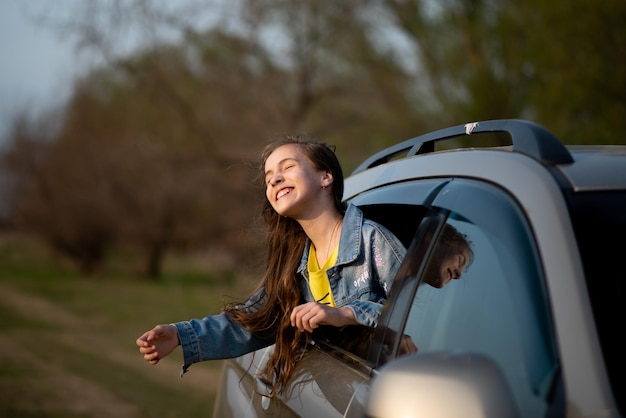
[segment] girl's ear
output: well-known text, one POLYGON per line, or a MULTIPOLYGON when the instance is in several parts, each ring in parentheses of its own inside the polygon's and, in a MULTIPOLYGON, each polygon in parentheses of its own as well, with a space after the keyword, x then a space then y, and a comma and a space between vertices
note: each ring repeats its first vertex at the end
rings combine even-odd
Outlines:
POLYGON ((329 187, 333 182, 333 175, 329 172, 327 171, 323 173, 321 181, 321 187, 324 188, 329 187))

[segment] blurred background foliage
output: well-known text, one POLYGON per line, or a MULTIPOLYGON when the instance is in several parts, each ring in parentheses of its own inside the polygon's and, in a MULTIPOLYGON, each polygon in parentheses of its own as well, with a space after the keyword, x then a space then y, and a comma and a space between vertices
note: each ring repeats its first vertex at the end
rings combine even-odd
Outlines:
POLYGON ((86 275, 103 270, 114 253, 135 254, 140 262, 137 272, 150 279, 159 278, 167 254, 194 254, 224 270, 258 269, 264 262, 257 213, 264 194, 257 184, 254 159, 264 144, 285 133, 301 133, 335 145, 346 175, 372 152, 428 131, 477 120, 524 117, 543 125, 567 144, 625 144, 620 132, 626 132, 626 2, 622 0, 528 0, 523 2, 508 0, 189 0, 175 3, 152 0, 84 0, 64 19, 46 23, 77 38, 77 46, 101 58, 100 64, 75 81, 70 99, 62 106, 32 117, 27 111, 16 116, 0 156, 0 226, 5 233, 26 234, 44 242, 54 254, 86 275), (118 51, 131 30, 142 38, 142 47, 124 55, 118 51))

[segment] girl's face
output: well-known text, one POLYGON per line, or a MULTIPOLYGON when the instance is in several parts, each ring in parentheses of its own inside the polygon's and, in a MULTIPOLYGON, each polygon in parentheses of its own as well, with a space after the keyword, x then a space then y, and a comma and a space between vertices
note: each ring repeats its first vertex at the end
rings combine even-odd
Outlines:
POLYGON ((425 278, 425 282, 436 288, 442 288, 454 279, 460 279, 463 271, 467 266, 470 259, 470 253, 468 249, 463 249, 463 251, 456 251, 446 254, 438 263, 436 259, 429 265, 428 272, 425 278))
POLYGON ((320 197, 323 191, 322 187, 329 187, 332 182, 332 176, 327 172, 317 170, 312 163, 302 152, 298 144, 287 144, 279 147, 270 154, 264 165, 266 192, 266 197, 276 212, 280 215, 297 219, 305 218, 309 214, 313 215, 319 206, 320 197))

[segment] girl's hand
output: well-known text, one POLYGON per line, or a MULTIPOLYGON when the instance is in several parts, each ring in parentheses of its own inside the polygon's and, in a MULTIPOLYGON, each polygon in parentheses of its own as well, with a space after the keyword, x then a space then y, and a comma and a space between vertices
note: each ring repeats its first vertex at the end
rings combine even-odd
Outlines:
POLYGON ((303 332, 305 331, 312 332, 321 325, 330 325, 339 327, 346 325, 356 325, 357 323, 353 311, 347 307, 336 308, 314 302, 309 302, 296 306, 293 310, 290 317, 292 326, 297 327, 299 331, 303 332))
POLYGON ((137 346, 139 346, 139 351, 150 364, 155 365, 163 358, 172 352, 179 344, 178 332, 176 326, 172 324, 161 324, 148 331, 138 338, 136 341, 137 346))

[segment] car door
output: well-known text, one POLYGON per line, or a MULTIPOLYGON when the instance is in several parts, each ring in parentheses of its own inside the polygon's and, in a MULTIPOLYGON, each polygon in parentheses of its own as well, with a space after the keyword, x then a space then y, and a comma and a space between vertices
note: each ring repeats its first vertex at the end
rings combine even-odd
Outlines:
POLYGON ((256 372, 261 368, 274 346, 224 362, 214 413, 215 417, 225 418, 260 417, 305 417, 315 418, 320 417, 337 418, 346 416, 345 412, 351 403, 361 403, 352 408, 360 413, 364 410, 365 399, 354 400, 355 390, 370 380, 369 374, 325 349, 320 349, 313 344, 299 365, 287 392, 274 396, 270 394, 271 384, 258 376, 256 372))
MULTIPOLYGON (((433 199, 428 212, 421 222, 393 287, 368 353, 368 360, 378 368, 403 356, 403 339, 410 337, 417 347, 417 356, 451 359, 460 356, 488 359, 502 374, 507 393, 511 394, 511 410, 515 410, 515 416, 528 417, 548 416, 556 410, 562 410, 562 391, 556 347, 542 268, 531 229, 526 221, 523 208, 503 190, 491 184, 469 179, 455 179, 448 182, 433 199), (472 244, 473 258, 460 280, 453 280, 441 289, 427 284, 426 274, 445 226, 451 226, 467 236, 472 244)), ((422 394, 428 394, 427 388, 414 387, 409 396, 415 400, 422 394)))

